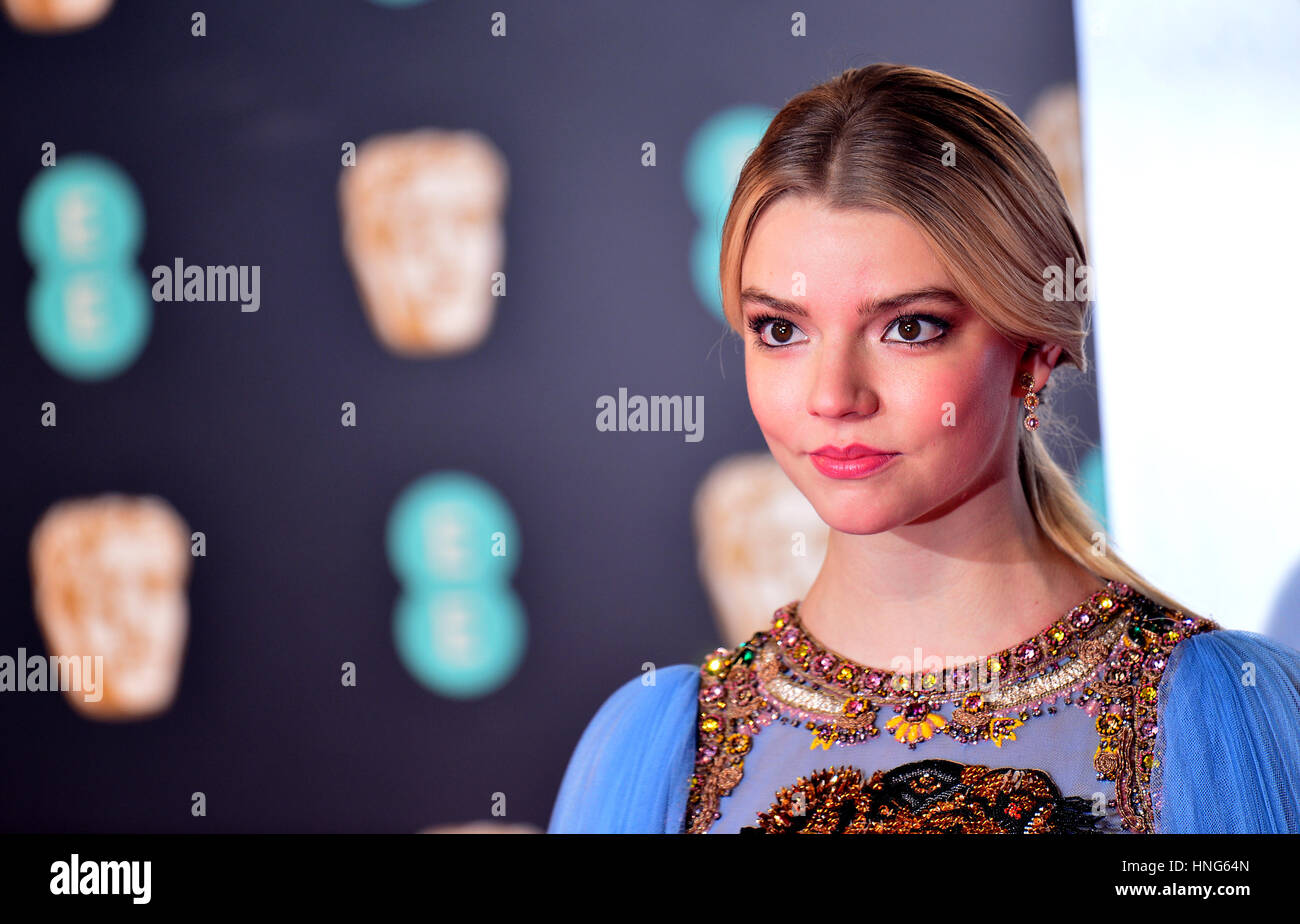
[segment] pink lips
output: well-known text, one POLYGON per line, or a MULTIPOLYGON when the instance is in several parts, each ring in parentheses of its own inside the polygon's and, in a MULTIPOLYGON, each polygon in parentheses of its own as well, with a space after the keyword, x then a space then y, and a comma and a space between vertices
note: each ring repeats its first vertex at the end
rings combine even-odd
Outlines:
POLYGON ((820 472, 829 477, 840 479, 851 479, 862 478, 884 467, 900 454, 895 452, 890 452, 855 443, 844 447, 824 446, 810 453, 810 459, 820 472))

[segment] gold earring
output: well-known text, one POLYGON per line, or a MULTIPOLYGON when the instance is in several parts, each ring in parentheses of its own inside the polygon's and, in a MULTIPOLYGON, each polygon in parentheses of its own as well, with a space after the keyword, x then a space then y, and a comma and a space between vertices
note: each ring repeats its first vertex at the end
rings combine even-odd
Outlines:
POLYGON ((1034 392, 1034 378, 1026 372, 1021 374, 1020 383, 1028 391, 1024 398, 1024 406, 1029 413, 1024 420, 1024 426, 1031 431, 1036 430, 1039 424, 1039 419, 1032 412, 1038 407, 1039 401, 1038 397, 1034 392))

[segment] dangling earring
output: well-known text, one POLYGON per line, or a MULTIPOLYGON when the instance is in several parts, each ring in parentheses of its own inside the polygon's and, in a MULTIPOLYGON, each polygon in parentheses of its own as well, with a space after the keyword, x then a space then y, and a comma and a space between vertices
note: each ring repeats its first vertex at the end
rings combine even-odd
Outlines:
POLYGON ((1029 413, 1024 420, 1024 426, 1031 431, 1038 429, 1039 421, 1033 412, 1039 404, 1038 396, 1034 392, 1034 378, 1026 371, 1021 376, 1020 383, 1028 391, 1023 400, 1024 406, 1029 413))

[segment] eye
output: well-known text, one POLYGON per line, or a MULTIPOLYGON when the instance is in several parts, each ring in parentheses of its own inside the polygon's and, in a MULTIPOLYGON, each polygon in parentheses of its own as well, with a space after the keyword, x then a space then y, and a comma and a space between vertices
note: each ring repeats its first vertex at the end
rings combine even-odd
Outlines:
POLYGON ((786 319, 771 315, 763 315, 752 318, 748 324, 749 329, 756 334, 756 344, 764 348, 774 349, 800 342, 792 338, 797 333, 802 334, 798 327, 786 319), (771 341, 763 334, 771 328, 771 341))
POLYGON ((896 342, 905 343, 910 346, 934 343, 944 337, 951 326, 950 323, 941 318, 925 315, 904 315, 895 319, 886 330, 885 342, 896 342), (901 336, 898 338, 889 338, 888 333, 896 329, 901 336), (927 327, 931 328, 931 332, 927 337, 926 332, 927 327))

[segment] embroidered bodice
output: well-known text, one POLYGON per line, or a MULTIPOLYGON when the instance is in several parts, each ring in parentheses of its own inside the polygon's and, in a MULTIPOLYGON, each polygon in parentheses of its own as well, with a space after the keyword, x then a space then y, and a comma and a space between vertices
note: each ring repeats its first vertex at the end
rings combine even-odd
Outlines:
POLYGON ((920 672, 898 672, 860 665, 824 647, 801 626, 797 600, 776 610, 771 627, 734 649, 719 648, 700 669, 695 771, 691 779, 686 824, 688 832, 1038 832, 1149 831, 1152 814, 1150 782, 1157 722, 1158 685, 1173 646, 1191 635, 1220 628, 1213 621, 1166 608, 1124 584, 1112 581, 1029 639, 993 655, 960 663, 924 665, 920 672))

